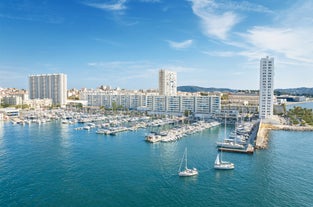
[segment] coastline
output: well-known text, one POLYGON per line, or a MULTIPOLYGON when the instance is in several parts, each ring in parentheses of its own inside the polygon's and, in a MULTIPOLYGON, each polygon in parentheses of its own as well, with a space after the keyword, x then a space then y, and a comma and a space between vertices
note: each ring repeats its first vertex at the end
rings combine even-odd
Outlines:
POLYGON ((269 136, 269 132, 272 130, 294 131, 313 131, 313 127, 311 126, 295 126, 280 124, 264 123, 260 123, 259 129, 256 140, 255 147, 257 149, 266 149, 268 146, 269 136))

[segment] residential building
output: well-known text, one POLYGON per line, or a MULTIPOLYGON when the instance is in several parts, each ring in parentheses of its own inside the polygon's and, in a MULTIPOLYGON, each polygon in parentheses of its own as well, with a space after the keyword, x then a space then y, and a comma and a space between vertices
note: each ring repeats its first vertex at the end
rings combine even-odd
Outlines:
POLYGON ((176 72, 174 72, 166 70, 160 70, 159 73, 159 95, 173 96, 177 95, 177 76, 176 72))
POLYGON ((63 74, 43 74, 39 75, 33 75, 29 76, 29 98, 32 99, 52 99, 52 103, 55 104, 65 105, 67 100, 67 75, 63 74))
POLYGON ((221 99, 220 95, 211 95, 203 96, 196 94, 190 95, 186 95, 168 96, 151 94, 139 93, 110 94, 104 91, 95 91, 93 92, 89 91, 85 91, 86 94, 82 94, 82 97, 86 97, 89 106, 103 106, 106 108, 112 108, 113 103, 123 108, 136 110, 137 109, 143 109, 151 113, 162 114, 178 114, 182 115, 185 111, 189 111, 195 114, 207 114, 205 115, 213 114, 221 110, 221 99))
POLYGON ((269 58, 268 56, 265 58, 261 58, 260 63, 260 75, 259 102, 259 118, 262 119, 270 118, 273 114, 274 96, 274 58, 269 58))
POLYGON ((21 105, 23 104, 23 100, 21 96, 17 95, 12 95, 8 96, 3 97, 2 101, 4 103, 2 104, 13 105, 11 106, 16 105, 21 105))

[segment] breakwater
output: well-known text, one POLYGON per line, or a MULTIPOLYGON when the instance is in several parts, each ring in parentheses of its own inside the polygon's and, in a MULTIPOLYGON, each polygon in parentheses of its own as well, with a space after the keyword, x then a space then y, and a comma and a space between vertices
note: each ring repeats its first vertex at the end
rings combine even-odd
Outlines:
POLYGON ((258 149, 266 149, 268 146, 269 136, 269 132, 272 130, 294 131, 313 131, 313 127, 309 126, 294 126, 290 125, 278 124, 264 123, 260 122, 259 128, 255 144, 255 148, 258 149))

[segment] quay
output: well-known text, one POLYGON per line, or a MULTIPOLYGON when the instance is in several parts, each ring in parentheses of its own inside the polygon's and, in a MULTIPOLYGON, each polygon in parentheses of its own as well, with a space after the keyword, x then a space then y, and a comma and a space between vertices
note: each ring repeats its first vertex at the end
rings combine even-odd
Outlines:
POLYGON ((229 138, 224 140, 223 142, 217 142, 217 147, 219 151, 231 152, 240 153, 253 154, 255 149, 254 145, 255 143, 255 139, 256 139, 259 128, 259 121, 254 121, 256 122, 246 122, 240 123, 237 127, 237 123, 234 131, 230 133, 229 138))
POLYGON ((231 148, 219 147, 218 149, 219 151, 228 152, 242 153, 249 154, 253 154, 254 152, 254 147, 250 144, 246 147, 248 148, 242 149, 235 149, 231 148))

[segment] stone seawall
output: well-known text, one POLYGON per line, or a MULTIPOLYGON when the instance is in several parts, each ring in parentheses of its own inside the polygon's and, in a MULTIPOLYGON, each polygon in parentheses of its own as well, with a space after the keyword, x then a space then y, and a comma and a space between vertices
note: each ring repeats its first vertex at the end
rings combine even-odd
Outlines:
POLYGON ((271 130, 275 130, 294 131, 313 131, 313 127, 305 126, 296 126, 284 125, 268 124, 264 123, 260 123, 259 129, 256 140, 255 147, 257 149, 266 149, 268 146, 269 133, 271 130))

